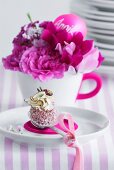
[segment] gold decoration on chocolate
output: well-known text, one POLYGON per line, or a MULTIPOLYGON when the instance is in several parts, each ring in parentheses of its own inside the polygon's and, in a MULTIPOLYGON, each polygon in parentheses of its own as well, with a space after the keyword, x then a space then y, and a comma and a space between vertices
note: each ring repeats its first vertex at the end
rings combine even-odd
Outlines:
POLYGON ((31 104, 31 107, 39 109, 38 108, 41 110, 50 110, 54 108, 53 95, 52 91, 47 89, 43 89, 40 87, 41 88, 37 88, 37 92, 38 91, 35 95, 31 96, 30 97, 30 98, 25 100, 25 102, 27 102, 30 106, 31 104))
POLYGON ((38 100, 37 102, 38 106, 41 106, 42 107, 44 103, 43 102, 42 100, 38 100))

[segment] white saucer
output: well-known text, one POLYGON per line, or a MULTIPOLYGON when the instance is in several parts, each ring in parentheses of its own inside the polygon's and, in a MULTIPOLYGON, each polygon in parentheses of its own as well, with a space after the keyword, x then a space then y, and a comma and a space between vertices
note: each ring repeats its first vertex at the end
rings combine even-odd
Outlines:
MULTIPOLYGON (((31 107, 22 107, 18 108, 5 111, 0 114, 0 133, 6 137, 8 137, 12 139, 17 142, 26 142, 28 143, 48 146, 53 146, 62 145, 63 143, 63 138, 59 135, 44 135, 32 133, 29 132, 24 130, 22 134, 16 133, 8 130, 8 129, 10 125, 14 126, 14 127, 18 125, 23 126, 24 123, 29 120, 28 116, 28 112, 30 108, 31 107)), ((67 112, 71 113, 74 119, 78 124, 79 128, 76 132, 76 138, 80 144, 84 144, 84 143, 88 142, 94 138, 98 137, 99 135, 103 134, 109 125, 109 120, 103 115, 92 111, 80 109, 73 107, 57 107, 58 111, 63 112, 67 112)))

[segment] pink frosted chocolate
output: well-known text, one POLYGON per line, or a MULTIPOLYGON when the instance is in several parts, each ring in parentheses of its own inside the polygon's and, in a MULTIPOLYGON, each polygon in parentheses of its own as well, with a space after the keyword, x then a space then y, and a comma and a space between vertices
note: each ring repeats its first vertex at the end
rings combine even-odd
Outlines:
POLYGON ((57 113, 55 108, 54 105, 53 94, 50 90, 44 89, 43 91, 40 87, 40 89, 36 89, 39 91, 34 95, 30 97, 31 98, 25 100, 31 107, 29 112, 29 116, 32 124, 37 127, 42 128, 49 127, 53 126, 56 122, 57 117, 57 113))
POLYGON ((49 127, 53 126, 54 125, 56 121, 56 116, 57 118, 56 114, 56 110, 55 109, 44 111, 46 110, 41 110, 34 108, 31 107, 29 114, 30 114, 29 117, 30 115, 31 122, 32 124, 40 128, 49 127))

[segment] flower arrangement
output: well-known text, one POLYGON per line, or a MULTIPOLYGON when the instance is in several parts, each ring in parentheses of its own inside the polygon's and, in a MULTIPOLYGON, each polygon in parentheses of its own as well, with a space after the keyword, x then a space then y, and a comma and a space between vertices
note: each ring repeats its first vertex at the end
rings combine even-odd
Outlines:
POLYGON ((2 59, 4 67, 11 70, 18 71, 25 73, 32 76, 34 79, 38 79, 41 81, 46 81, 50 79, 56 78, 58 79, 63 77, 65 72, 69 71, 69 69, 71 69, 76 72, 87 73, 91 72, 101 65, 101 64, 104 59, 98 49, 94 47, 94 41, 92 40, 84 40, 84 38, 81 32, 74 32, 73 34, 69 33, 66 29, 60 27, 58 28, 54 22, 50 21, 45 21, 40 23, 39 21, 32 22, 30 15, 29 17, 31 21, 30 23, 22 27, 21 30, 18 35, 14 38, 13 43, 13 47, 12 54, 2 59))

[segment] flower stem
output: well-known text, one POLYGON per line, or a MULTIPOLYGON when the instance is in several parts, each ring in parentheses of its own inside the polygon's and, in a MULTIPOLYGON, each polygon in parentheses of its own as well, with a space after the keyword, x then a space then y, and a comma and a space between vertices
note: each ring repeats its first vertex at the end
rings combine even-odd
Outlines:
POLYGON ((27 13, 27 16, 30 22, 33 22, 31 17, 30 13, 27 13))
POLYGON ((78 72, 76 68, 75 69, 76 75, 77 73, 78 72))

